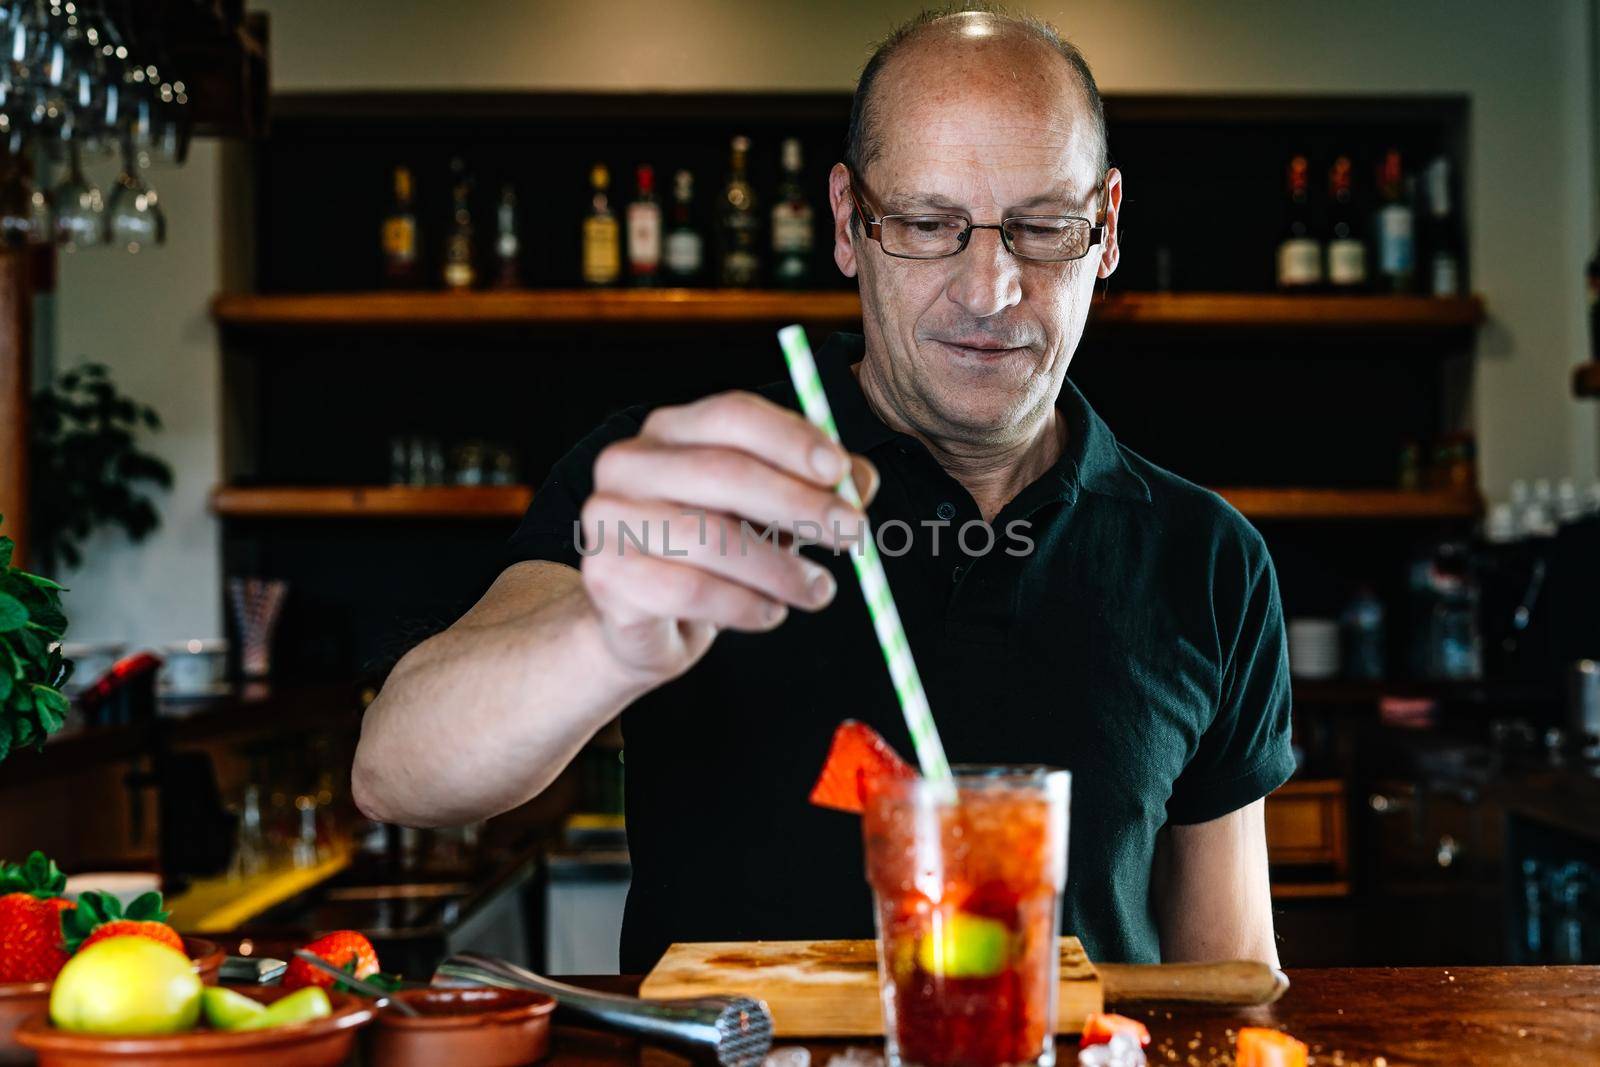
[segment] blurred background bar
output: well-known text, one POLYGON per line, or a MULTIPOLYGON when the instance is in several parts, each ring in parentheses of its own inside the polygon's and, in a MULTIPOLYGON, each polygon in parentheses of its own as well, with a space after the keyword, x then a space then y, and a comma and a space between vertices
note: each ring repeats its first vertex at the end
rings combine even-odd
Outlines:
MULTIPOLYGON (((0 5, 41 42, 98 29, 78 63, 126 103, 75 125, 47 112, 54 89, 12 63, 40 109, 2 112, 0 299, 0 511, 31 565, 68 586, 74 708, 61 734, 0 764, 0 857, 43 848, 68 870, 158 871, 180 925, 270 941, 343 926, 370 932, 389 970, 425 969, 445 951, 482 947, 556 973, 612 970, 627 874, 621 731, 610 728, 536 801, 486 824, 425 832, 367 823, 350 804, 347 772, 363 709, 403 651, 453 620, 499 572, 505 542, 554 459, 613 410, 783 378, 773 327, 799 320, 817 336, 860 323, 854 285, 833 267, 826 174, 841 155, 853 84, 871 41, 918 6, 886 2, 474 2, 80 3, 72 32, 51 3, 0 5), (65 460, 74 447, 111 449, 117 479, 65 460)), ((1596 0, 1517 5, 1487 2, 1066 5, 1019 4, 1052 21, 1088 55, 1106 97, 1111 159, 1125 177, 1122 264, 1098 293, 1071 375, 1123 442, 1222 495, 1261 528, 1275 557, 1289 628, 1299 772, 1266 806, 1282 955, 1286 965, 1600 962, 1600 249, 1600 20, 1596 0)))

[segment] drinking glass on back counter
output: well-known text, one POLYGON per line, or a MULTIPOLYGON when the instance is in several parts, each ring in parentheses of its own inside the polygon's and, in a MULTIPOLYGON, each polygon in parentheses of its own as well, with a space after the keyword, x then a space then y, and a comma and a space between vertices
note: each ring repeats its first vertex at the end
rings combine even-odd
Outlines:
POLYGON ((867 874, 875 898, 880 980, 890 1067, 995 1067, 1027 1063, 1047 1067, 1055 1062, 1059 916, 1059 897, 1065 884, 1070 773, 1041 767, 956 767, 956 799, 938 785, 922 778, 887 781, 866 803, 863 821, 867 874))

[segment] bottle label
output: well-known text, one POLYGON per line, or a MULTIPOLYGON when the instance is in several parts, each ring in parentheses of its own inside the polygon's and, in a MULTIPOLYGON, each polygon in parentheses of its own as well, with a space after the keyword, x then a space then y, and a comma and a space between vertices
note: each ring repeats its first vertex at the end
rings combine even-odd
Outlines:
POLYGON ((1278 254, 1277 276, 1279 285, 1287 287, 1319 284, 1322 278, 1321 263, 1321 251, 1316 241, 1310 238, 1291 238, 1280 243, 1278 254))
POLYGON ((703 246, 701 236, 695 231, 688 229, 681 229, 668 234, 665 244, 665 263, 671 273, 681 276, 690 276, 696 274, 701 270, 703 259, 703 246))
POLYGON ((1434 254, 1431 264, 1431 294, 1437 297, 1452 297, 1459 294, 1459 270, 1456 258, 1448 254, 1434 254))
POLYGON ((635 272, 649 273, 656 269, 661 259, 660 213, 656 205, 637 203, 629 205, 627 213, 628 251, 630 266, 635 272))
POLYGON ((812 212, 809 205, 782 203, 775 206, 772 211, 772 244, 774 251, 781 253, 809 253, 813 242, 812 212))
POLYGON ((732 286, 747 286, 755 284, 759 270, 759 260, 753 253, 737 250, 730 250, 724 258, 722 276, 723 283, 732 286))
POLYGON ((393 216, 386 220, 382 229, 382 246, 385 257, 392 262, 403 263, 413 262, 417 256, 415 223, 411 216, 393 216))
POLYGON ((1360 286, 1366 282, 1366 267, 1365 248, 1361 241, 1351 238, 1337 238, 1330 241, 1327 254, 1327 268, 1328 281, 1335 286, 1360 286))
POLYGON ((444 282, 447 288, 456 289, 464 289, 471 288, 475 279, 473 267, 469 262, 452 261, 446 263, 443 274, 444 282))
POLYGON ((513 259, 518 255, 519 247, 519 242, 515 232, 503 232, 498 237, 496 247, 497 255, 502 259, 513 259))
POLYGON ((613 218, 591 218, 584 221, 582 273, 584 281, 591 284, 607 284, 616 280, 620 273, 620 256, 618 226, 613 218))
POLYGON ((1378 212, 1379 258, 1380 273, 1387 275, 1407 275, 1413 268, 1413 218, 1411 210, 1407 206, 1390 204, 1378 212))

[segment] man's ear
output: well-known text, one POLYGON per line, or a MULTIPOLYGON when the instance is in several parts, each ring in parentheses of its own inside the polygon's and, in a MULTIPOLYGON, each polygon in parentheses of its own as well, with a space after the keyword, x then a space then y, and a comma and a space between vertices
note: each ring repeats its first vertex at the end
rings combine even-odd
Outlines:
POLYGON ((855 277, 857 273, 856 253, 851 230, 851 218, 854 211, 854 205, 848 190, 849 172, 843 163, 836 163, 829 174, 829 197, 833 218, 834 260, 845 277, 855 277))
POLYGON ((1096 277, 1103 279, 1108 278, 1116 269, 1120 260, 1120 208, 1122 197, 1122 189, 1120 171, 1111 167, 1106 178, 1105 207, 1105 232, 1096 277))

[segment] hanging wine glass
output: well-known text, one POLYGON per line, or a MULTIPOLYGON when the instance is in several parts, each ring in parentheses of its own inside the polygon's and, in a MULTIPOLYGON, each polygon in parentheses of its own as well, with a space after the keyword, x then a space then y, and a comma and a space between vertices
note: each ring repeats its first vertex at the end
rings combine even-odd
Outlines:
POLYGON ((54 208, 49 192, 49 160, 46 150, 37 146, 33 152, 32 179, 27 188, 27 206, 28 220, 24 232, 25 238, 29 244, 42 245, 53 243, 56 236, 54 208))
POLYGON ((106 242, 105 213, 102 193, 83 174, 81 163, 81 151, 77 141, 73 141, 69 149, 69 168, 67 174, 53 192, 57 241, 69 251, 100 246, 106 242))
POLYGON ((63 133, 78 143, 84 155, 93 158, 108 157, 116 148, 115 131, 106 124, 108 81, 108 65, 102 51, 100 6, 97 0, 79 0, 64 6, 64 22, 60 35, 63 95, 68 112, 63 121, 72 126, 71 133, 63 133))
POLYGON ((131 253, 136 253, 144 247, 165 243, 165 217, 159 206, 157 194, 140 176, 140 162, 133 151, 131 139, 124 137, 122 153, 122 172, 118 177, 110 198, 109 213, 109 226, 112 243, 125 248, 131 253))

